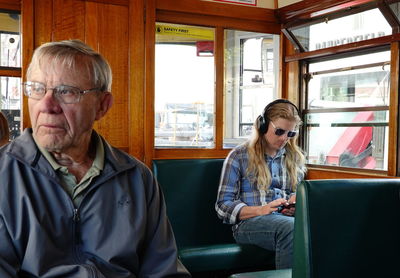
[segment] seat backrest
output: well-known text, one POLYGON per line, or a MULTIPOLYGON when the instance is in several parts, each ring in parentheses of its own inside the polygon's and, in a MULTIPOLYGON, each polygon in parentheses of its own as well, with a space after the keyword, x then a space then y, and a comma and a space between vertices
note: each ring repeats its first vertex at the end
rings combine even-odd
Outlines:
POLYGON ((180 160, 153 160, 153 171, 163 191, 167 207, 167 213, 171 223, 176 239, 179 248, 212 244, 233 243, 233 239, 230 225, 225 225, 218 218, 215 211, 214 206, 216 200, 219 182, 224 159, 184 159, 180 160))
POLYGON ((352 180, 316 180, 306 181, 299 185, 297 192, 294 245, 294 255, 293 278, 343 278, 350 277, 354 278, 381 277, 400 277, 400 219, 400 179, 354 179, 352 180))

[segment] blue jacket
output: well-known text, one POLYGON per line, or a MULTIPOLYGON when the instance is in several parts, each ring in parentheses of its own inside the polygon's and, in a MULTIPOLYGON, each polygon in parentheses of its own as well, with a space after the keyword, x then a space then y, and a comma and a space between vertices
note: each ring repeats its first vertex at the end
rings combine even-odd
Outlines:
POLYGON ((103 172, 96 178, 85 194, 79 207, 75 208, 69 195, 64 191, 54 170, 40 152, 32 139, 31 130, 27 129, 19 138, 0 149, 0 277, 50 277, 77 278, 98 277, 115 278, 148 277, 191 277, 177 258, 177 251, 173 233, 166 215, 166 209, 162 194, 153 176, 148 168, 136 159, 117 149, 112 147, 102 139, 105 147, 105 163, 103 172))

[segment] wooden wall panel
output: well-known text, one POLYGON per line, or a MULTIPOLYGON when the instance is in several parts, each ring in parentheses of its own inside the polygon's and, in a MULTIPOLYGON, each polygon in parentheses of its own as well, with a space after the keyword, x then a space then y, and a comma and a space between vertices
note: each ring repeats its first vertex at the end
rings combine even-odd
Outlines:
POLYGON ((128 115, 129 106, 128 97, 128 64, 129 60, 128 49, 128 7, 111 5, 98 4, 98 24, 97 49, 109 62, 113 72, 113 78, 112 93, 114 97, 114 102, 113 106, 106 116, 101 121, 96 124, 96 129, 112 144, 117 147, 124 149, 128 149, 128 138, 129 134, 128 115))
POLYGON ((34 27, 34 46, 35 48, 44 43, 52 40, 53 12, 53 0, 34 0, 34 23, 33 21, 34 27))
POLYGON ((68 39, 84 39, 85 25, 85 2, 77 1, 53 0, 53 20, 52 24, 53 30, 52 37, 52 41, 56 41, 68 39))
POLYGON ((145 64, 144 60, 145 54, 145 23, 144 25, 145 0, 131 0, 129 7, 129 33, 129 43, 130 47, 129 58, 129 93, 129 119, 130 117, 129 126, 129 149, 130 153, 139 159, 144 161, 144 126, 145 84, 145 64))
MULTIPOLYGON (((129 39, 128 35, 129 25, 129 5, 122 5, 120 1, 116 4, 111 1, 99 1, 99 2, 76 0, 34 0, 34 33, 33 44, 35 48, 46 42, 68 39, 79 39, 87 43, 96 50, 100 52, 109 62, 113 72, 113 81, 112 92, 114 96, 114 105, 106 116, 99 122, 95 124, 95 128, 113 145, 129 152, 129 133, 126 131, 129 130, 128 120, 129 114, 128 72, 129 56, 129 39)), ((28 113, 24 113, 24 122, 26 122, 25 117, 28 113)), ((25 123, 25 127, 30 124, 25 123)))

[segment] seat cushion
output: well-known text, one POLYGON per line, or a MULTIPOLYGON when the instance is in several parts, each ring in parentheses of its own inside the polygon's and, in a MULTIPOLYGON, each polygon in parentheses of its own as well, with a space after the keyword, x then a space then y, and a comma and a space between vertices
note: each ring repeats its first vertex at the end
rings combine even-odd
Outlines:
POLYGON ((292 276, 292 270, 290 269, 283 269, 281 270, 262 271, 256 272, 252 272, 236 274, 229 276, 229 278, 291 278, 292 276))
POLYGON ((225 270, 245 268, 255 268, 272 269, 274 266, 274 253, 252 245, 226 244, 221 244, 217 245, 211 245, 189 248, 183 248, 179 250, 179 257, 183 264, 192 272, 196 272, 220 270, 225 270))

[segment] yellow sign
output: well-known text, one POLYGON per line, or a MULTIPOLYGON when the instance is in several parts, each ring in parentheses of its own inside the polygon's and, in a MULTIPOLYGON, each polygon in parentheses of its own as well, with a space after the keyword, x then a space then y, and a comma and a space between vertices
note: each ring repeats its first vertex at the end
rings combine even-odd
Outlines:
POLYGON ((162 25, 156 24, 156 34, 159 35, 171 35, 191 38, 205 40, 214 40, 214 34, 213 30, 193 27, 180 26, 166 25, 162 25))

